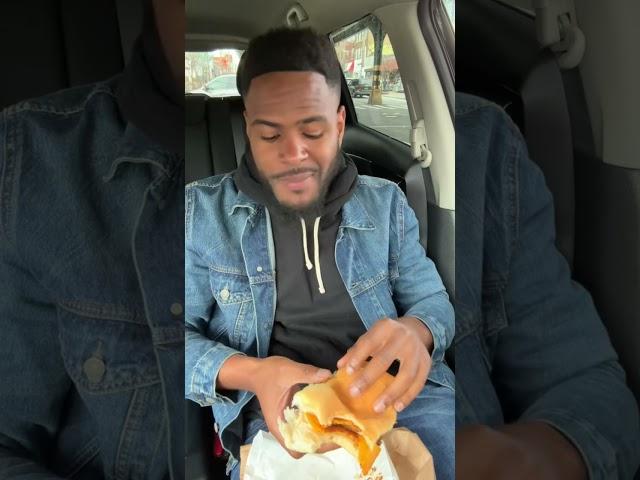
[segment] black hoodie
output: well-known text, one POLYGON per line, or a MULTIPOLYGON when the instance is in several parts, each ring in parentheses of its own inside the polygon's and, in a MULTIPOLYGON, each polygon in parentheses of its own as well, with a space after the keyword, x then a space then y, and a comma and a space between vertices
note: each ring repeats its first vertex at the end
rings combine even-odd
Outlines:
POLYGON ((143 29, 136 41, 131 54, 131 58, 122 76, 117 93, 118 104, 126 121, 133 123, 153 141, 171 153, 184 157, 184 94, 174 80, 169 64, 165 56, 159 35, 155 23, 153 9, 150 0, 145 0, 144 5, 143 29))
MULTIPOLYGON (((366 330, 357 312, 336 266, 335 257, 335 243, 341 219, 341 209, 351 196, 357 184, 357 170, 352 161, 340 152, 337 161, 343 165, 332 180, 327 192, 319 223, 317 242, 314 233, 314 218, 305 222, 306 233, 303 234, 302 222, 294 222, 281 216, 275 207, 277 202, 270 188, 260 182, 252 156, 249 148, 234 176, 236 187, 257 202, 267 208, 270 214, 275 251, 277 300, 274 324, 268 355, 281 355, 296 361, 335 371, 337 361, 366 330), (307 244, 307 256, 304 247, 305 239, 307 244), (320 264, 316 260, 316 247, 320 264)), ((257 319, 263 322, 268 319, 257 319)))

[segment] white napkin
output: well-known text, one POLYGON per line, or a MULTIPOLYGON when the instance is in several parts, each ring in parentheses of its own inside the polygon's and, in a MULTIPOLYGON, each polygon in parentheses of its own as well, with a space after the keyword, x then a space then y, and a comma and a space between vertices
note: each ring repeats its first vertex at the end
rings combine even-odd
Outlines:
POLYGON ((399 480, 383 441, 381 446, 381 450, 368 475, 362 475, 357 460, 342 448, 321 454, 307 454, 299 459, 293 459, 270 433, 261 430, 253 440, 246 466, 244 480, 279 480, 291 478, 298 480, 399 480))

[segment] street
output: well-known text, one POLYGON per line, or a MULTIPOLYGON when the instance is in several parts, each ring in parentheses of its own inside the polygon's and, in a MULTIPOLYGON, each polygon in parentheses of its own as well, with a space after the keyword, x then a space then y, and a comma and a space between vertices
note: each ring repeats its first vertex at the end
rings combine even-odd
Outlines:
POLYGON ((382 105, 368 105, 369 97, 354 98, 353 100, 359 123, 360 123, 401 141, 410 145, 410 120, 408 110, 404 93, 394 92, 383 92, 382 105))

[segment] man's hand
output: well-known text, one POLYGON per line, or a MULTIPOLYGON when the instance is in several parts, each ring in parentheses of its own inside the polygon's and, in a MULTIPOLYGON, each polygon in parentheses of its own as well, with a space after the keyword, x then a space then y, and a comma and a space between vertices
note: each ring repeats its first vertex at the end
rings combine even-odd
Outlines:
POLYGON ((548 480, 585 480, 587 475, 585 466, 578 452, 563 435, 550 426, 540 422, 505 425, 497 429, 482 425, 466 426, 456 432, 456 478, 463 480, 471 479, 478 480, 510 480, 514 478, 525 480, 543 479, 548 480))
POLYGON ((387 319, 380 320, 367 332, 360 337, 357 341, 338 362, 338 368, 346 367, 348 373, 355 373, 350 392, 354 396, 359 395, 383 375, 395 360, 399 361, 400 367, 396 378, 387 389, 374 403, 374 411, 381 413, 391 404, 398 413, 411 403, 424 387, 431 365, 429 350, 433 345, 433 338, 428 328, 418 319, 411 317, 403 317, 397 320, 387 319))
MULTIPOLYGON (((293 361, 284 357, 272 356, 261 360, 256 372, 252 386, 252 390, 258 398, 263 415, 270 432, 285 449, 284 441, 278 427, 277 419, 282 417, 284 408, 290 405, 293 394, 301 388, 301 384, 321 383, 329 379, 332 374, 329 370, 323 369, 293 361)), ((295 459, 303 455, 286 449, 295 459)))

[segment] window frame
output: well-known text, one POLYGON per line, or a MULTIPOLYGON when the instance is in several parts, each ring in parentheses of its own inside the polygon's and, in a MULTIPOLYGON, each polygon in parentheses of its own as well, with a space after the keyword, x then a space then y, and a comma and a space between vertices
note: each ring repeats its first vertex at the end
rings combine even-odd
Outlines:
POLYGON ((418 13, 419 23, 428 48, 433 60, 445 95, 452 119, 453 121, 455 114, 455 33, 445 7, 442 0, 419 0, 418 7, 418 13))

